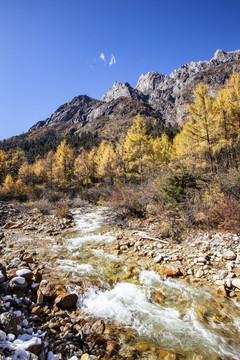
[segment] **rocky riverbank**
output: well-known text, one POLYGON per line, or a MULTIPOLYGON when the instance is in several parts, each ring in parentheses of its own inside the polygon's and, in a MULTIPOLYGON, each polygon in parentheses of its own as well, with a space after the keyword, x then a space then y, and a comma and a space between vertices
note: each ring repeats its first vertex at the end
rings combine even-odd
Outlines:
MULTIPOLYGON (((43 254, 51 235, 57 236, 73 226, 74 220, 70 214, 65 218, 58 218, 53 215, 42 215, 36 209, 22 212, 13 205, 1 204, 2 220, 2 229, 0 233, 1 244, 0 249, 1 256, 0 261, 0 359, 26 359, 33 360, 37 359, 46 360, 62 359, 83 360, 103 358, 108 359, 117 353, 118 343, 103 334, 105 330, 105 324, 102 320, 84 319, 84 315, 76 308, 78 297, 75 293, 66 293, 66 289, 60 283, 48 281, 44 278, 45 272, 50 272, 44 261, 43 254)), ((121 355, 115 358, 122 359, 121 355)))
POLYGON ((240 239, 239 235, 227 232, 201 232, 195 231, 188 235, 180 243, 174 242, 170 239, 162 238, 161 236, 157 237, 155 232, 150 232, 134 230, 132 231, 123 231, 122 234, 118 235, 115 244, 115 253, 128 257, 143 257, 149 259, 149 269, 153 269, 162 275, 184 278, 192 282, 208 283, 215 288, 216 293, 222 296, 234 298, 240 301, 240 239))
MULTIPOLYGON (((46 245, 55 241, 59 235, 69 231, 74 224, 74 219, 70 214, 65 218, 57 218, 54 214, 42 215, 35 208, 28 212, 23 212, 13 206, 4 204, 4 211, 9 213, 2 222, 0 255, 0 349, 1 359, 39 359, 43 360, 60 359, 84 360, 91 359, 129 359, 134 357, 123 356, 117 337, 102 320, 86 318, 77 305, 78 298, 75 293, 68 293, 62 283, 49 279, 49 273, 55 270, 48 267, 43 249, 48 249, 46 245)), ((218 295, 240 300, 240 249, 239 236, 235 234, 222 232, 213 233, 207 232, 192 232, 186 236, 180 242, 164 236, 148 226, 141 227, 138 223, 117 234, 112 251, 123 259, 145 259, 146 269, 153 270, 164 276, 178 277, 192 283, 203 284, 209 283, 218 295)), ((176 355, 168 351, 160 350, 161 354, 160 359, 177 359, 176 355)), ((126 280, 133 276, 134 270, 131 266, 126 272, 122 280, 126 280)), ((133 351, 135 358, 145 345, 138 344, 138 348, 133 351)), ((84 287, 78 291, 86 291, 84 287)), ((201 356, 195 359, 203 360, 201 356)))

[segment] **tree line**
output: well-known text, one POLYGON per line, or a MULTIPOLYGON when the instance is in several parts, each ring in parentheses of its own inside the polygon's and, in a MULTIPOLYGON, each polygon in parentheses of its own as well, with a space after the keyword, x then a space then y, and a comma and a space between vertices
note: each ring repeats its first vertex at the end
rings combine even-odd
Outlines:
POLYGON ((145 186, 150 181, 161 184, 161 191, 166 202, 177 210, 182 202, 188 200, 188 206, 197 202, 207 203, 207 197, 221 199, 230 196, 239 202, 239 188, 237 184, 239 178, 240 140, 240 77, 239 73, 233 73, 222 88, 214 92, 205 84, 200 83, 194 92, 194 101, 188 105, 188 114, 185 120, 181 125, 181 131, 170 136, 163 132, 154 136, 149 131, 150 124, 139 114, 135 119, 125 135, 120 136, 114 143, 104 140, 94 146, 79 146, 79 142, 74 137, 76 144, 63 139, 55 149, 47 152, 44 156, 38 155, 32 163, 28 161, 25 152, 20 149, 0 150, 0 184, 3 192, 20 194, 31 193, 32 189, 74 189, 80 191, 102 184, 121 187, 131 184, 138 186, 145 186))

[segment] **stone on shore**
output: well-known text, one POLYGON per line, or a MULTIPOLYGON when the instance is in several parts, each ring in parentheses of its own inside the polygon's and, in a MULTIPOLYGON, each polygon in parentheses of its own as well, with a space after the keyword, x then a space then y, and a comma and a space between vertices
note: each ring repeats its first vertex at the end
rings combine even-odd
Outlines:
POLYGON ((226 260, 234 260, 236 259, 236 255, 232 250, 228 250, 223 253, 223 258, 226 260))
POLYGON ((71 294, 63 294, 58 296, 55 300, 55 305, 61 308, 65 309, 73 307, 76 305, 78 298, 77 294, 73 293, 71 294))
POLYGON ((10 284, 10 288, 13 290, 26 290, 27 286, 27 283, 25 278, 23 277, 17 276, 19 277, 15 277, 11 279, 10 284))
POLYGON ((237 288, 240 289, 240 279, 238 278, 234 278, 232 281, 232 285, 237 288))

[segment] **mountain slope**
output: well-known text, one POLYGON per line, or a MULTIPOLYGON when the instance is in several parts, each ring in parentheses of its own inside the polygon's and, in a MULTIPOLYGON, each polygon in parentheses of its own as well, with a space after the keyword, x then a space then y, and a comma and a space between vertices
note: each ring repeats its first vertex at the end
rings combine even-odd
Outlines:
POLYGON ((57 137, 64 137, 68 135, 80 135, 87 132, 98 132, 100 136, 104 136, 114 138, 118 136, 121 132, 125 132, 127 127, 138 113, 142 115, 147 119, 156 119, 159 124, 174 124, 178 123, 183 119, 187 112, 186 104, 193 100, 193 90, 199 82, 204 82, 216 89, 223 84, 228 76, 234 71, 240 71, 240 50, 229 52, 225 52, 222 50, 217 50, 213 58, 209 61, 190 62, 173 71, 170 75, 165 75, 155 72, 151 72, 141 75, 135 87, 131 87, 128 83, 123 84, 115 82, 112 88, 110 88, 101 100, 93 99, 85 95, 77 96, 65 104, 61 105, 51 116, 44 121, 39 122, 30 128, 28 132, 18 137, 14 137, 10 141, 18 143, 21 147, 21 142, 30 139, 40 137, 50 131, 55 132, 57 137))

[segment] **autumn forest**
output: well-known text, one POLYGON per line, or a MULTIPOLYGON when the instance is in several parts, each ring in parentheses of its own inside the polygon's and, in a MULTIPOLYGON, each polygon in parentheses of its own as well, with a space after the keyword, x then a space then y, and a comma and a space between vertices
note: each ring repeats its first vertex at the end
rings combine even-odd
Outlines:
POLYGON ((48 201, 63 202, 66 197, 79 196, 95 203, 104 202, 125 210, 129 216, 137 216, 149 218, 174 215, 186 225, 240 230, 240 208, 239 204, 240 182, 239 168, 240 160, 240 75, 234 72, 225 85, 214 92, 201 82, 194 91, 194 100, 188 106, 188 113, 177 134, 170 138, 165 130, 157 137, 147 131, 146 119, 140 115, 136 117, 125 135, 120 135, 114 143, 104 139, 90 149, 73 146, 67 139, 63 139, 56 148, 43 155, 38 155, 33 162, 29 162, 25 152, 21 149, 0 150, 0 179, 2 199, 17 199, 21 201, 35 201, 43 198, 48 201))

